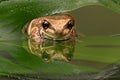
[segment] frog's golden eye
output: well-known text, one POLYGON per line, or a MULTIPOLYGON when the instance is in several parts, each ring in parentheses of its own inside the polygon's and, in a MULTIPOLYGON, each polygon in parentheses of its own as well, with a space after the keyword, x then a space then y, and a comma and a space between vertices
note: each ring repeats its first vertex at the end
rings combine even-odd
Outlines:
POLYGON ((74 21, 72 20, 70 20, 67 25, 68 30, 69 29, 73 29, 72 28, 74 25, 74 21))
POLYGON ((49 28, 50 24, 47 20, 43 20, 42 25, 43 28, 45 29, 49 28))

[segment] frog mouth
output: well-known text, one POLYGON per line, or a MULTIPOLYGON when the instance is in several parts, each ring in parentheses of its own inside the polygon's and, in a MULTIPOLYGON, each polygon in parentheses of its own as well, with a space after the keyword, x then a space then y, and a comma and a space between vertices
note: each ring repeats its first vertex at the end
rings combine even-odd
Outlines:
POLYGON ((52 40, 69 40, 71 35, 71 33, 68 33, 67 35, 60 37, 55 36, 50 34, 43 31, 42 32, 42 38, 52 40))

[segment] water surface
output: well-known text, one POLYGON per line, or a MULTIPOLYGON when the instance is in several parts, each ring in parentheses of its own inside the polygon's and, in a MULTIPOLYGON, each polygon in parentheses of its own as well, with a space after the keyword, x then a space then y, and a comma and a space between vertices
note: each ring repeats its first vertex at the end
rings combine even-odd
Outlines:
POLYGON ((2 76, 3 74, 2 78, 22 79, 27 79, 25 80, 33 79, 37 79, 35 80, 42 79, 46 79, 44 80, 53 79, 57 80, 60 79, 65 80, 69 79, 74 80, 74 79, 79 80, 83 80, 83 79, 87 80, 96 79, 104 79, 102 80, 114 78, 119 78, 120 68, 119 64, 120 54, 120 37, 102 36, 87 36, 85 37, 79 37, 74 41, 63 41, 61 42, 49 41, 42 43, 37 44, 29 40, 9 41, 0 42, 3 45, 0 45, 0 67, 1 65, 0 71, 2 76))

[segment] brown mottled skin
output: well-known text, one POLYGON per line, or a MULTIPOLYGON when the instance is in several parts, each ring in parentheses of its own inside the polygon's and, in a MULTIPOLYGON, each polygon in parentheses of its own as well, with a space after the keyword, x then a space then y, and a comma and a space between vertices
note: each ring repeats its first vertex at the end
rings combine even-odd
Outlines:
POLYGON ((24 34, 25 32, 30 38, 31 39, 32 39, 38 42, 41 40, 39 39, 43 39, 58 40, 63 40, 74 39, 76 35, 76 31, 75 22, 72 16, 71 16, 67 14, 62 15, 64 14, 60 15, 58 15, 48 16, 42 17, 35 19, 32 20, 29 25, 24 29, 26 29, 26 33, 24 30, 24 34))

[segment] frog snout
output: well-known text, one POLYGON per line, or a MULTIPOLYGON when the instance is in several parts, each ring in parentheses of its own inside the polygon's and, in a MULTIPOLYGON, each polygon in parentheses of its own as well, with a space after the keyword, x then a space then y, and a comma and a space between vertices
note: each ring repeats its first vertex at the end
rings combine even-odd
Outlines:
POLYGON ((57 31, 56 30, 55 34, 58 38, 59 37, 63 36, 63 31, 61 30, 57 31))

